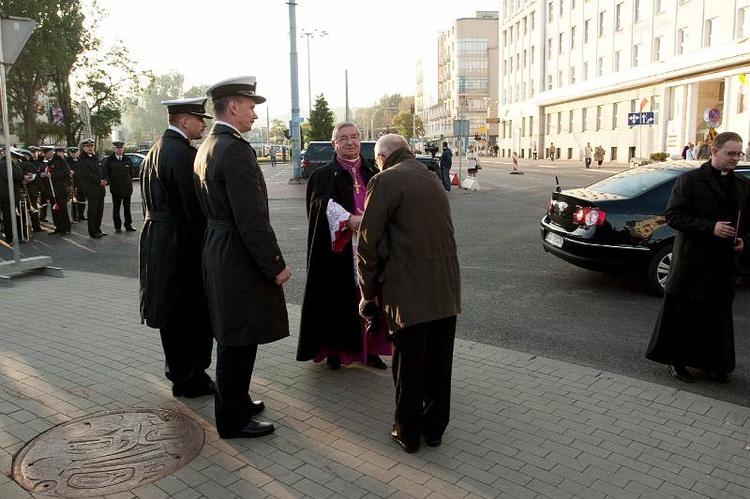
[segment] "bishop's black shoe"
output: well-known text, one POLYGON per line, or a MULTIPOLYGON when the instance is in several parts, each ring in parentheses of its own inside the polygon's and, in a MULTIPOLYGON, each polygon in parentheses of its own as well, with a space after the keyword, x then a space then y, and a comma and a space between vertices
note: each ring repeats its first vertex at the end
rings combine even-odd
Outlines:
POLYGON ((370 366, 374 368, 384 370, 382 369, 387 369, 387 365, 378 355, 374 354, 368 354, 366 362, 368 366, 370 366))
POLYGON ((138 230, 134 228, 131 226, 125 226, 125 230, 129 232, 133 232, 138 230))
POLYGON ((202 396, 214 394, 216 390, 215 383, 208 377, 207 381, 196 384, 173 384, 172 393, 174 397, 179 397, 196 398, 202 396))
POLYGON ((668 370, 673 377, 683 382, 688 383, 693 383, 695 380, 685 366, 679 365, 667 365, 668 370))
POLYGON ((336 370, 340 369, 341 365, 341 361, 339 357, 337 356, 329 356, 327 359, 327 364, 331 370, 336 370))
POLYGON ((265 408, 265 405, 263 401, 251 401, 251 407, 249 412, 251 416, 254 416, 261 413, 265 408))

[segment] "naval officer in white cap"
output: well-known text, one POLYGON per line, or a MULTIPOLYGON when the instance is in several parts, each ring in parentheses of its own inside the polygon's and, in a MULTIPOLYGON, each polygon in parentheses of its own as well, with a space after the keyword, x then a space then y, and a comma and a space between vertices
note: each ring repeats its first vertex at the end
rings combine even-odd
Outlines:
POLYGON ((162 101, 167 109, 169 126, 144 159, 139 175, 144 222, 139 249, 141 322, 159 330, 165 358, 165 375, 172 383, 172 396, 190 398, 214 394, 215 384, 206 372, 211 362, 213 342, 209 311, 203 283, 201 261, 202 241, 206 226, 206 220, 199 203, 193 179, 193 165, 197 151, 189 141, 201 138, 206 128, 205 119, 213 119, 205 110, 206 97, 162 101))
POLYGON ((203 268, 213 330, 217 345, 215 414, 218 433, 221 438, 254 438, 274 432, 273 424, 252 419, 265 408, 263 402, 254 402, 248 393, 258 345, 286 338, 289 334, 288 318, 282 285, 291 277, 291 270, 286 266, 270 223, 266 185, 256 157, 256 152, 241 134, 250 130, 257 116, 254 110, 256 105, 267 100, 256 93, 256 77, 244 76, 222 81, 211 86, 206 92, 213 102, 216 118, 213 128, 199 149, 195 162, 195 179, 201 206, 208 220, 203 249, 203 268))

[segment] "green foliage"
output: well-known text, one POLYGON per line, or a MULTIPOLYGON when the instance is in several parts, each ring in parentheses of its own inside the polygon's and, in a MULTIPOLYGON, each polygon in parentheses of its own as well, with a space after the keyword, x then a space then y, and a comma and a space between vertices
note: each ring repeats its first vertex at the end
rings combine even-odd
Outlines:
POLYGON ((150 75, 150 79, 144 91, 140 95, 136 101, 130 103, 126 110, 125 114, 128 120, 130 135, 127 140, 139 142, 147 140, 152 141, 161 136, 164 130, 168 126, 166 109, 160 101, 179 98, 183 96, 184 75, 174 71, 167 74, 157 75, 150 75))
POLYGON ((652 153, 650 154, 650 158, 652 161, 656 161, 661 162, 666 161, 670 156, 668 153, 664 152, 655 152, 657 153, 652 153))
POLYGON ((424 125, 420 117, 415 114, 411 114, 408 109, 399 112, 392 120, 393 125, 395 125, 398 134, 403 136, 408 140, 413 137, 422 137, 424 134, 424 125))
POLYGON ((271 142, 275 144, 280 144, 284 143, 285 139, 284 132, 288 125, 284 121, 276 119, 272 119, 271 122, 270 132, 269 133, 271 142))
POLYGON ((335 117, 323 95, 321 94, 316 97, 315 103, 309 118, 309 135, 306 141, 319 140, 330 140, 334 125, 334 121, 335 117))

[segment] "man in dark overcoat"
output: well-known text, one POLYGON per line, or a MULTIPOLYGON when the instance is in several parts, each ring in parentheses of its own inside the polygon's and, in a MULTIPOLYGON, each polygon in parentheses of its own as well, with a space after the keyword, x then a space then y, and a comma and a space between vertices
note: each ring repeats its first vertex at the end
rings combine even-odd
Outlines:
POLYGON ((362 301, 359 307, 363 314, 368 304, 376 300, 380 292, 387 324, 393 340, 393 358, 392 371, 396 389, 395 421, 390 435, 407 453, 418 451, 422 435, 428 446, 439 446, 450 417, 450 402, 453 350, 457 315, 460 311, 460 273, 450 207, 447 194, 434 174, 414 157, 405 138, 394 133, 380 137, 375 146, 376 162, 382 171, 372 178, 368 186, 364 215, 360 226, 358 253, 362 301), (388 252, 381 251, 382 240, 387 241, 388 252))
POLYGON ((200 203, 207 220, 207 228, 203 248, 203 268, 213 330, 217 345, 215 414, 218 433, 221 438, 251 438, 269 434, 275 430, 273 424, 254 420, 253 416, 263 409, 263 404, 254 404, 248 393, 258 346, 289 336, 288 315, 282 286, 291 276, 291 271, 286 265, 270 223, 266 185, 254 150, 241 134, 250 130, 257 116, 254 110, 257 103, 265 102, 265 98, 256 94, 256 79, 253 75, 225 80, 209 87, 206 94, 212 98, 217 120, 208 136, 199 148, 195 162, 195 178, 200 203))
POLYGON ((98 238, 108 235, 101 230, 107 181, 104 168, 97 159, 94 149, 94 141, 90 139, 83 139, 80 145, 82 152, 76 165, 76 176, 80 190, 83 192, 88 203, 88 208, 86 216, 89 237, 98 238))
POLYGON ((646 355, 648 359, 667 365, 671 375, 684 382, 694 382, 694 377, 686 367, 700 368, 710 379, 723 383, 735 367, 734 335, 732 310, 739 255, 750 242, 750 182, 734 173, 734 169, 742 154, 742 139, 737 133, 723 132, 715 137, 711 150, 711 159, 700 167, 679 177, 672 191, 666 213, 666 222, 676 230, 671 266, 661 310, 646 355))
POLYGON ((80 155, 80 148, 75 146, 67 148, 68 154, 67 161, 71 171, 71 178, 73 186, 73 195, 71 199, 71 218, 73 223, 77 223, 82 221, 86 221, 85 210, 86 203, 85 202, 86 198, 81 188, 80 183, 76 174, 80 155))
POLYGON ((123 224, 120 214, 120 207, 123 207, 124 217, 124 226, 125 230, 131 232, 136 230, 132 225, 132 219, 130 202, 133 189, 133 170, 132 161, 124 153, 124 141, 113 141, 114 152, 107 157, 104 164, 113 204, 113 222, 116 233, 121 233, 123 224))
POLYGON ((161 102, 168 108, 169 125, 162 137, 150 150, 143 161, 139 177, 141 189, 144 223, 141 233, 139 250, 141 322, 159 330, 165 358, 165 376, 173 383, 172 392, 174 397, 185 396, 191 398, 215 393, 214 383, 205 371, 211 364, 213 341, 208 305, 203 284, 201 260, 203 238, 206 226, 206 218, 201 209, 193 178, 193 166, 197 150, 190 145, 190 140, 201 139, 206 127, 204 118, 213 119, 205 111, 206 98, 188 98, 161 102))
POLYGON ((355 360, 382 369, 388 368, 378 354, 390 355, 391 351, 384 333, 369 337, 363 331, 364 323, 359 314, 359 296, 356 275, 356 234, 361 219, 367 183, 377 171, 360 153, 360 132, 353 123, 340 123, 334 128, 332 140, 336 153, 328 164, 315 170, 308 179, 306 201, 308 220, 307 273, 301 313, 297 360, 318 362, 326 358, 330 368, 336 369, 355 360), (336 228, 336 239, 332 242, 331 229, 336 228))

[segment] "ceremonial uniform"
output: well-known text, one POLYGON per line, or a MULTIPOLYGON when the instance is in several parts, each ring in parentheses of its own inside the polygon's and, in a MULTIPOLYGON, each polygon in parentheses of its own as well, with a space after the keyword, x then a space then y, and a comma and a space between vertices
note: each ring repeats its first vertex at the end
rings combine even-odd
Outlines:
POLYGON ((101 231, 101 227, 104 205, 106 177, 104 167, 100 164, 92 150, 87 152, 86 146, 93 145, 93 140, 87 139, 81 142, 81 147, 84 149, 77 163, 76 177, 81 191, 86 198, 88 203, 87 220, 87 227, 89 235, 94 238, 98 238, 106 234, 101 231))
MULTIPOLYGON (((180 128, 171 125, 148 153, 141 166, 140 179, 144 222, 139 247, 141 321, 153 328, 158 328, 165 356, 165 375, 173 384, 173 395, 191 397, 214 393, 214 383, 204 371, 210 366, 213 346, 213 336, 207 300, 203 283, 201 260, 203 239, 206 227, 206 218, 199 203, 193 178, 193 167, 196 151, 180 128)), ((182 110, 205 119, 204 98, 193 104, 195 98, 163 102, 169 109, 170 114, 179 114, 182 110)))
MULTIPOLYGON (((109 186, 113 204, 113 222, 116 232, 120 232, 123 225, 123 221, 120 216, 120 208, 122 205, 124 214, 124 226, 127 231, 133 231, 130 202, 133 189, 133 168, 131 160, 125 155, 121 153, 119 154, 113 153, 105 160, 105 172, 109 186)), ((112 143, 117 145, 119 142, 112 143)))

